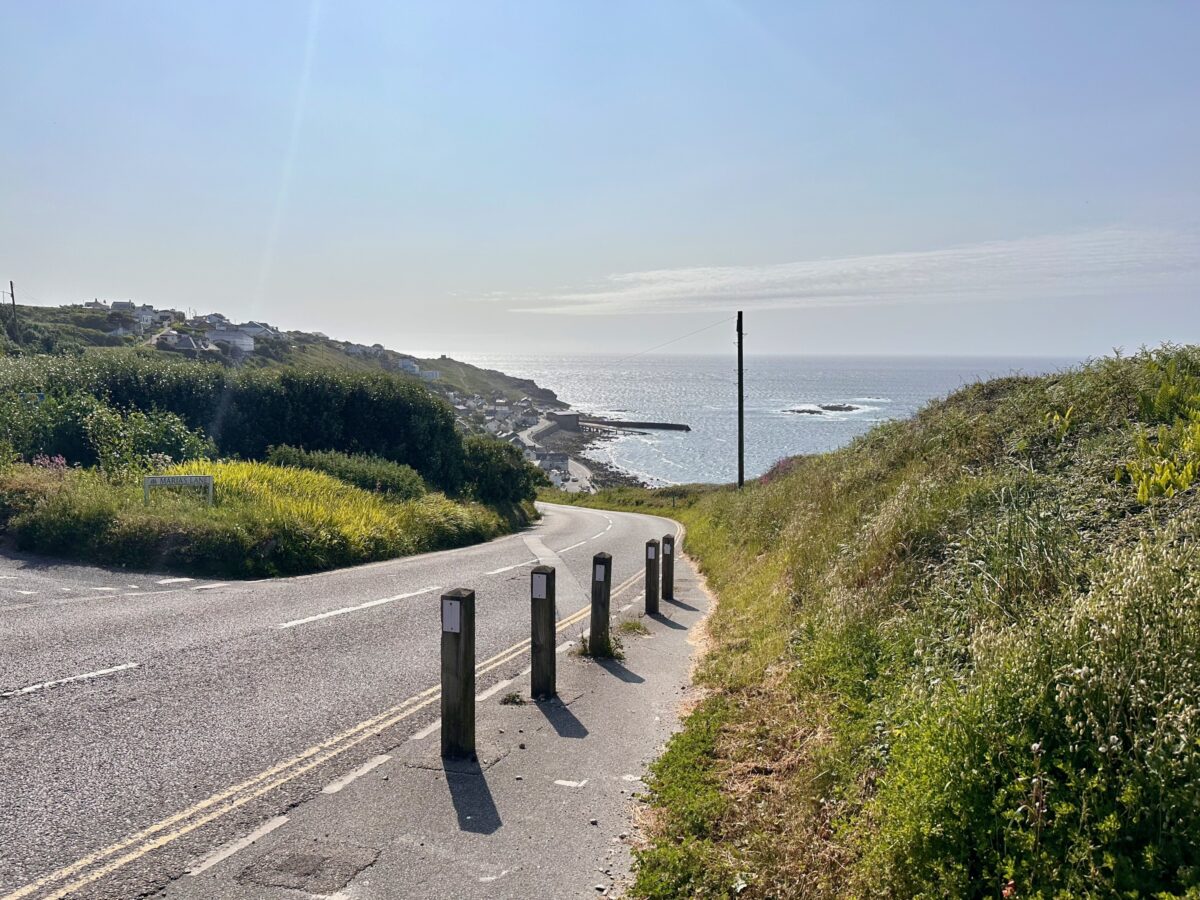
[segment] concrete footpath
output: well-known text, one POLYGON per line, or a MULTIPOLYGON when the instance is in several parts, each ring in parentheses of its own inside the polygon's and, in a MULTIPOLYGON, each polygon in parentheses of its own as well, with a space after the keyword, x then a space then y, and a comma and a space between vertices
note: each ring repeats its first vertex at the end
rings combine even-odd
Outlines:
POLYGON ((535 703, 530 699, 528 669, 496 684, 481 683, 477 703, 478 762, 442 762, 437 721, 420 723, 400 743, 326 785, 320 793, 200 861, 157 896, 180 900, 336 898, 343 900, 378 898, 560 898, 618 896, 628 884, 639 794, 647 767, 676 728, 687 695, 694 643, 709 601, 690 562, 680 554, 676 566, 676 601, 662 600, 660 616, 644 617, 641 584, 614 610, 614 633, 623 641, 623 661, 595 662, 575 654, 586 621, 563 633, 557 658, 559 699, 535 703), (624 633, 615 622, 631 619, 643 623, 649 634, 624 633))

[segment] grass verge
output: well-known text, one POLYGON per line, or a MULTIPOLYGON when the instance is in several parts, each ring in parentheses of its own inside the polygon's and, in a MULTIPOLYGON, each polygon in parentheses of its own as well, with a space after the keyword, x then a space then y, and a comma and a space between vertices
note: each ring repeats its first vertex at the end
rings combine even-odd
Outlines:
POLYGON ((48 469, 11 464, 0 473, 0 517, 22 549, 97 563, 147 569, 166 569, 207 576, 256 577, 298 574, 471 544, 492 538, 527 521, 531 510, 518 504, 499 511, 474 503, 455 502, 435 492, 404 502, 356 487, 317 471, 251 462, 193 462, 166 468, 165 474, 213 474, 218 502, 210 508, 196 493, 156 491, 146 506, 137 479, 109 480, 96 470, 48 469))
POLYGON ((635 895, 646 897, 941 897, 1196 896, 1200 891, 1200 591, 1200 449, 1192 437, 1200 406, 1200 349, 1168 347, 1043 378, 1008 378, 969 387, 905 420, 880 426, 838 453, 786 461, 743 491, 678 488, 668 501, 661 492, 623 490, 573 502, 674 515, 688 526, 688 547, 720 599, 710 619, 711 647, 696 675, 709 693, 651 771, 652 841, 639 853, 635 895))

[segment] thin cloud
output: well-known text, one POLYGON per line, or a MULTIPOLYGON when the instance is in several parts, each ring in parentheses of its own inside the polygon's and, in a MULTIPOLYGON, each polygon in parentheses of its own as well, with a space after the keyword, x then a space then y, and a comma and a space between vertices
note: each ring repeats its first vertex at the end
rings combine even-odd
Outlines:
POLYGON ((755 309, 1009 299, 1057 299, 1086 296, 1147 296, 1152 289, 1168 287, 1200 287, 1200 241, 1194 233, 1108 229, 1098 231, 984 243, 940 250, 895 253, 757 266, 697 267, 614 274, 595 286, 521 297, 517 312, 580 315, 699 312, 738 308, 755 309))

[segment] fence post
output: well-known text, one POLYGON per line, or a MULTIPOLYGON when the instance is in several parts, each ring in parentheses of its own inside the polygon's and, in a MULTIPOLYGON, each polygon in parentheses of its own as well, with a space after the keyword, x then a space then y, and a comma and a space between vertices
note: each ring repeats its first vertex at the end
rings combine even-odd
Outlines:
POLYGON ((659 613, 659 540, 651 539, 646 542, 645 557, 645 614, 650 615, 655 615, 659 613))
POLYGON ((611 654, 610 615, 612 556, 605 552, 594 554, 593 561, 591 596, 591 610, 589 644, 589 650, 592 656, 606 656, 611 654))
POLYGON ((674 569, 675 539, 674 535, 667 534, 662 538, 662 558, 661 562, 662 574, 662 598, 666 600, 674 600, 674 569))
POLYGON ((538 565, 532 570, 531 579, 531 694, 535 699, 553 697, 556 692, 556 632, 555 625, 556 593, 555 582, 556 570, 553 566, 538 565))
POLYGON ((441 596, 441 654, 442 678, 441 701, 441 753, 443 757, 472 757, 475 751, 475 591, 459 587, 441 596))

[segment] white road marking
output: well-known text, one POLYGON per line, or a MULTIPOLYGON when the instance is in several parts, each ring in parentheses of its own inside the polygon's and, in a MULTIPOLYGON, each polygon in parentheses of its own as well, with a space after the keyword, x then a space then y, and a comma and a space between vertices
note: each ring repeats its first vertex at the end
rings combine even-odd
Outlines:
POLYGON ((194 580, 193 578, 185 577, 176 577, 174 578, 168 578, 157 581, 156 583, 160 585, 172 584, 177 583, 190 582, 194 580))
POLYGON ((139 590, 141 590, 141 589, 140 585, 134 584, 128 584, 127 587, 139 590))
POLYGON ((59 591, 64 592, 71 592, 75 589, 67 587, 61 587, 60 586, 59 591))
POLYGON ((494 695, 504 688, 510 685, 516 678, 511 678, 497 683, 492 686, 481 693, 477 694, 475 698, 476 702, 481 702, 494 695))
POLYGON ((554 784, 560 786, 572 788, 580 788, 587 784, 588 779, 584 779, 580 781, 560 780, 555 780, 554 784))
POLYGON ((119 589, 111 587, 98 587, 94 586, 90 589, 103 592, 115 592, 119 589))
POLYGON ((30 694, 45 689, 70 683, 88 680, 119 672, 138 668, 140 664, 131 662, 114 667, 36 684, 17 690, 0 693, 0 699, 30 694))
POLYGON ((38 592, 26 590, 16 590, 15 593, 28 596, 29 595, 34 595, 38 592))
POLYGON ((431 586, 417 591, 371 601, 351 607, 346 607, 283 623, 276 627, 280 629, 287 629, 292 627, 359 611, 401 600, 441 590, 440 586, 431 586))
POLYGON ((587 541, 581 541, 569 546, 557 552, 561 554, 572 550, 584 545, 587 541))
POLYGON ((426 727, 427 728, 422 729, 410 737, 409 741, 417 741, 422 740, 434 733, 441 726, 441 719, 439 718, 426 727))
POLYGON ((191 590, 198 591, 219 588, 224 587, 229 585, 229 583, 211 583, 192 587, 191 590))
POLYGON ((375 757, 349 773, 325 786, 322 790, 322 794, 336 794, 359 778, 391 759, 390 755, 383 754, 375 757))
POLYGON ((483 573, 486 575, 494 575, 531 565, 536 564, 539 560, 536 558, 519 563, 493 570, 483 573))
POLYGON ((15 579, 19 576, 4 574, 0 574, 0 579, 15 579))
POLYGON ((196 876, 219 863, 285 824, 288 820, 288 816, 280 816, 270 820, 259 828, 242 838, 232 842, 219 849, 193 868, 188 871, 189 876, 196 876))
POLYGON ((574 643, 573 641, 566 641, 556 647, 555 654, 564 652, 570 648, 574 643))

